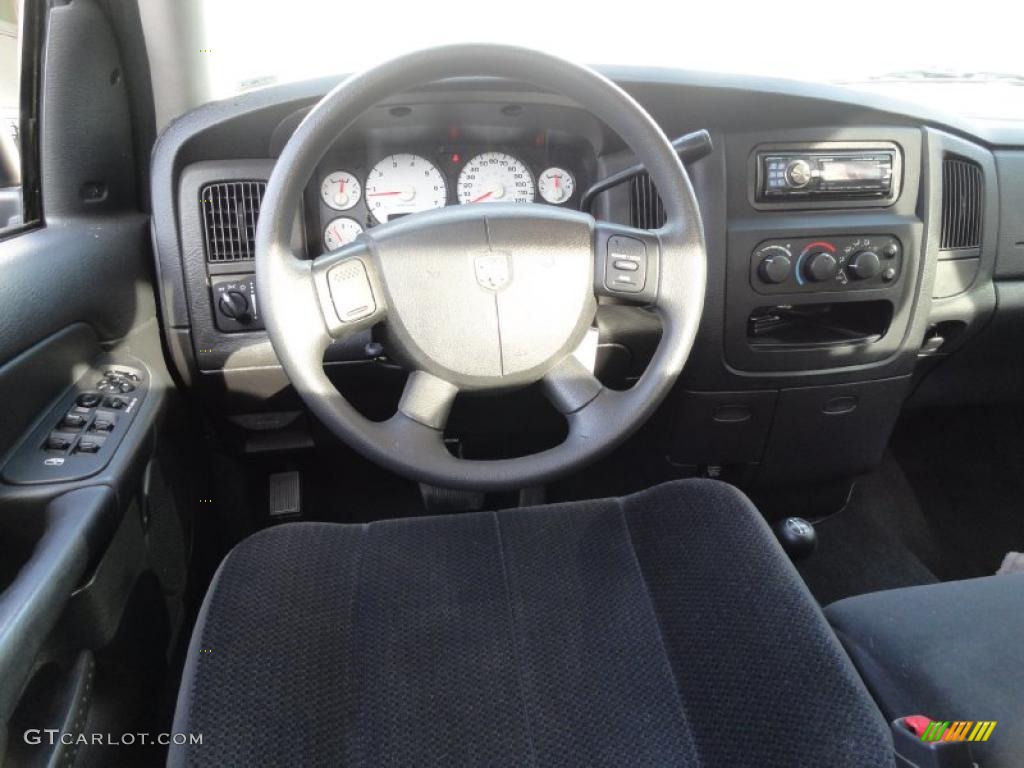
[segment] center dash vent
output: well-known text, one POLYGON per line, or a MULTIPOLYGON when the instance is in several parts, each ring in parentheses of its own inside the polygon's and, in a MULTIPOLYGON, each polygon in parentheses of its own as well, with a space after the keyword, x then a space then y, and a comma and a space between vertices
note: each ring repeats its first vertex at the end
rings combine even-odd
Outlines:
POLYGON ((253 258, 256 227, 263 195, 266 188, 266 181, 233 181, 208 184, 201 189, 200 196, 207 258, 208 262, 228 262, 253 258))
POLYGON ((652 180, 647 173, 643 173, 631 179, 629 192, 630 214, 630 226, 642 229, 657 229, 664 225, 667 220, 663 203, 652 180))
POLYGON ((956 157, 948 157, 943 161, 942 176, 942 215, 940 249, 947 250, 978 248, 981 243, 982 211, 983 205, 983 177, 981 167, 972 161, 956 157))

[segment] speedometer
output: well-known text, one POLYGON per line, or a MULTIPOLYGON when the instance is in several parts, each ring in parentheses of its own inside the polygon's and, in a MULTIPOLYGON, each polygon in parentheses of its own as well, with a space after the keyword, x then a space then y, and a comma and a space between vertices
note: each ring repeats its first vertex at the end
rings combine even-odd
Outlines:
POLYGON ((533 179, 529 170, 521 161, 509 154, 497 152, 487 152, 474 157, 467 162, 458 178, 458 198, 460 203, 507 202, 533 202, 535 192, 533 179))
POLYGON ((365 194, 368 208, 379 223, 385 223, 392 217, 443 207, 447 200, 447 189, 444 177, 434 164, 419 155, 401 153, 385 157, 370 170, 365 185, 365 194))

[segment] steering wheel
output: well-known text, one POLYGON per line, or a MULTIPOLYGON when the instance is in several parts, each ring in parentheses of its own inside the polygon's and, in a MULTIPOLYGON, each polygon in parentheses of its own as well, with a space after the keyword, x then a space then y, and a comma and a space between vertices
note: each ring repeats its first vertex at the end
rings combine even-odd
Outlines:
POLYGON ((255 272, 267 333, 286 374, 311 411, 335 434, 364 455, 402 475, 446 488, 489 490, 520 488, 547 482, 604 455, 646 421, 677 379, 693 344, 702 311, 706 279, 706 255, 701 218, 689 178, 665 134, 637 102, 601 74, 547 54, 511 46, 458 45, 413 52, 346 80, 326 95, 301 122, 283 150, 269 179, 256 232, 255 272), (386 98, 421 84, 462 76, 493 76, 531 83, 573 99, 615 130, 646 166, 664 202, 668 222, 651 232, 594 220, 590 215, 546 205, 515 203, 454 206, 416 214, 371 229, 344 248, 310 261, 293 252, 292 233, 304 188, 327 149, 361 114, 386 98), (484 461, 455 458, 444 445, 443 431, 457 392, 505 390, 538 382, 568 423, 568 437, 555 447, 523 457, 484 461), (664 326, 659 346, 641 379, 627 391, 610 391, 573 355, 594 320, 598 296, 613 296, 653 308, 664 326), (377 323, 385 323, 389 355, 411 369, 396 414, 382 423, 364 418, 333 386, 322 367, 325 350, 332 341, 377 323))

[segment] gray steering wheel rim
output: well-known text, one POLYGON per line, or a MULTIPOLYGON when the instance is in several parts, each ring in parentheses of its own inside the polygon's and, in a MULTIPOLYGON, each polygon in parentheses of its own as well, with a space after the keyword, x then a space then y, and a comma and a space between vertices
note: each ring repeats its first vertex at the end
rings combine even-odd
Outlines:
POLYGON ((502 490, 542 484, 592 462, 622 442, 650 417, 676 381, 693 345, 702 312, 706 280, 706 254, 701 217, 689 177, 660 126, 628 94, 600 74, 548 54, 512 46, 458 45, 420 51, 397 58, 340 83, 313 108, 286 144, 269 179, 257 229, 255 261, 256 279, 268 335, 284 370, 304 402, 329 430, 367 457, 403 475, 437 486, 481 490, 502 490), (364 112, 390 96, 430 82, 461 76, 492 76, 531 83, 572 98, 614 129, 647 167, 665 205, 668 221, 656 234, 660 241, 657 312, 663 325, 662 339, 645 373, 628 392, 603 389, 581 408, 566 414, 570 436, 558 446, 524 457, 484 461, 457 459, 443 447, 442 431, 409 418, 401 410, 386 422, 371 422, 354 409, 330 382, 323 368, 323 353, 329 340, 320 307, 296 286, 312 282, 310 262, 298 259, 291 248, 291 235, 301 196, 320 159, 336 138, 364 112), (324 338, 310 339, 296 330, 320 325, 324 338))

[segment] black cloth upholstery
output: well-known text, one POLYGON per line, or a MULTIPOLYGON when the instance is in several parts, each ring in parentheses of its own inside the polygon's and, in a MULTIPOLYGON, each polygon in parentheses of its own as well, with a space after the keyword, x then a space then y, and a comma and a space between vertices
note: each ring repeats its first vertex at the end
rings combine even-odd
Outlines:
POLYGON ((235 766, 750 766, 879 767, 893 765, 890 731, 816 605, 752 504, 735 489, 714 481, 682 481, 623 498, 484 513, 384 521, 363 526, 299 523, 272 528, 250 537, 231 552, 215 576, 194 631, 173 730, 203 734, 203 744, 171 748, 170 765, 235 766))
POLYGON ((998 721, 988 742, 971 744, 975 759, 986 768, 1024 765, 1024 574, 1012 574, 885 591, 846 599, 828 606, 826 614, 888 720, 917 713, 942 721, 998 721))

